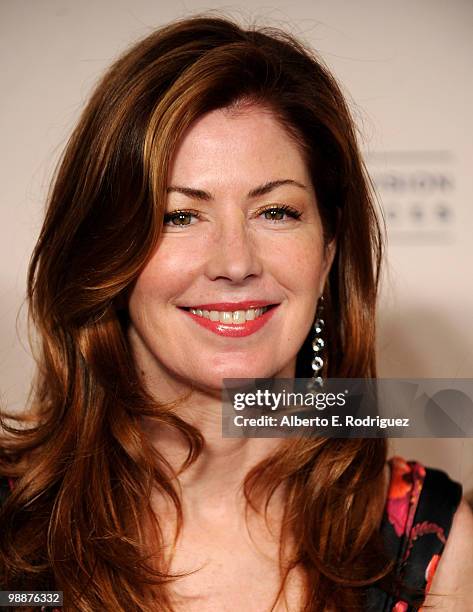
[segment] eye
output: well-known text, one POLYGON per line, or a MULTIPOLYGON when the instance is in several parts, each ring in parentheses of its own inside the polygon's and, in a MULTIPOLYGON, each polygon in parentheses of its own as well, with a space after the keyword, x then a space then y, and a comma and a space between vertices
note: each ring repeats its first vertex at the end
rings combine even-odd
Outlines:
POLYGON ((198 219, 199 215, 196 211, 188 210, 177 210, 171 213, 165 213, 163 220, 163 226, 172 226, 179 227, 184 226, 191 225, 191 219, 194 217, 198 219))
POLYGON ((289 218, 297 219, 301 216, 301 212, 287 205, 283 205, 279 206, 272 205, 267 207, 261 211, 259 211, 259 214, 263 214, 266 219, 276 222, 285 221, 284 216, 291 217, 289 218))

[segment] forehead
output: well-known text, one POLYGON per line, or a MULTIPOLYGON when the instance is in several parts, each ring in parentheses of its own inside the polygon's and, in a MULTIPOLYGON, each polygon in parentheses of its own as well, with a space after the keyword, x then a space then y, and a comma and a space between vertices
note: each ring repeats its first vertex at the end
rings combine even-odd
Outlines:
POLYGON ((171 164, 169 182, 173 184, 184 180, 202 183, 216 181, 232 184, 254 182, 258 183, 283 177, 303 181, 309 180, 307 167, 300 147, 273 112, 266 108, 255 105, 237 109, 224 108, 212 111, 202 116, 192 124, 178 144, 171 164))

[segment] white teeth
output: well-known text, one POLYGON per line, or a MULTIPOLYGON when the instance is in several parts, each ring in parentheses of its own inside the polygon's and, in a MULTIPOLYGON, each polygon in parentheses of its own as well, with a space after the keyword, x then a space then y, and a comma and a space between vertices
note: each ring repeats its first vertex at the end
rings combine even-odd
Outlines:
POLYGON ((246 311, 240 310, 238 311, 234 311, 233 314, 233 323, 243 323, 246 321, 245 312, 246 311))
POLYGON ((254 308, 245 310, 227 311, 222 311, 195 309, 189 309, 192 314, 206 318, 212 321, 219 321, 226 324, 241 324, 257 318, 263 314, 268 310, 267 306, 262 308, 254 308))
POLYGON ((220 322, 225 323, 231 323, 233 319, 233 317, 232 312, 222 311, 219 316, 220 316, 220 322))

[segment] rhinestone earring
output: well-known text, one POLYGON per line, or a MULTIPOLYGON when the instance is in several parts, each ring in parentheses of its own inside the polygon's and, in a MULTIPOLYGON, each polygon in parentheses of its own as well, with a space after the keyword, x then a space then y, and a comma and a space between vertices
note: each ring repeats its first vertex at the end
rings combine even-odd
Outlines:
POLYGON ((312 348, 314 353, 311 365, 314 374, 307 386, 309 391, 315 391, 323 388, 323 380, 321 373, 324 365, 324 361, 322 355, 325 346, 325 342, 322 337, 322 333, 325 325, 323 317, 324 307, 324 300, 323 296, 320 296, 317 307, 316 315, 313 328, 314 332, 314 337, 312 343, 312 348))

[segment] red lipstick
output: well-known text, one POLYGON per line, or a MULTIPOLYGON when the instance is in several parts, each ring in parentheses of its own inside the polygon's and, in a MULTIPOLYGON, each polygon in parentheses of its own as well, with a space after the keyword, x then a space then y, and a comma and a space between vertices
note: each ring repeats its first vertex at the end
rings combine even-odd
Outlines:
POLYGON ((273 302, 262 300, 245 300, 247 301, 233 302, 224 302, 203 304, 186 306, 186 308, 205 310, 225 311, 246 310, 252 308, 260 308, 272 305, 277 305, 273 302))
MULTIPOLYGON (((263 327, 271 318, 275 312, 278 305, 272 305, 274 306, 254 320, 249 320, 244 323, 223 323, 219 321, 212 321, 204 317, 195 314, 183 308, 183 312, 190 317, 198 324, 203 327, 218 335, 229 337, 242 337, 251 335, 263 327)), ((246 302, 232 303, 227 302, 215 304, 205 304, 197 306, 192 306, 193 309, 223 311, 246 310, 252 308, 261 308, 265 306, 270 306, 271 302, 255 301, 244 301, 246 302)))

